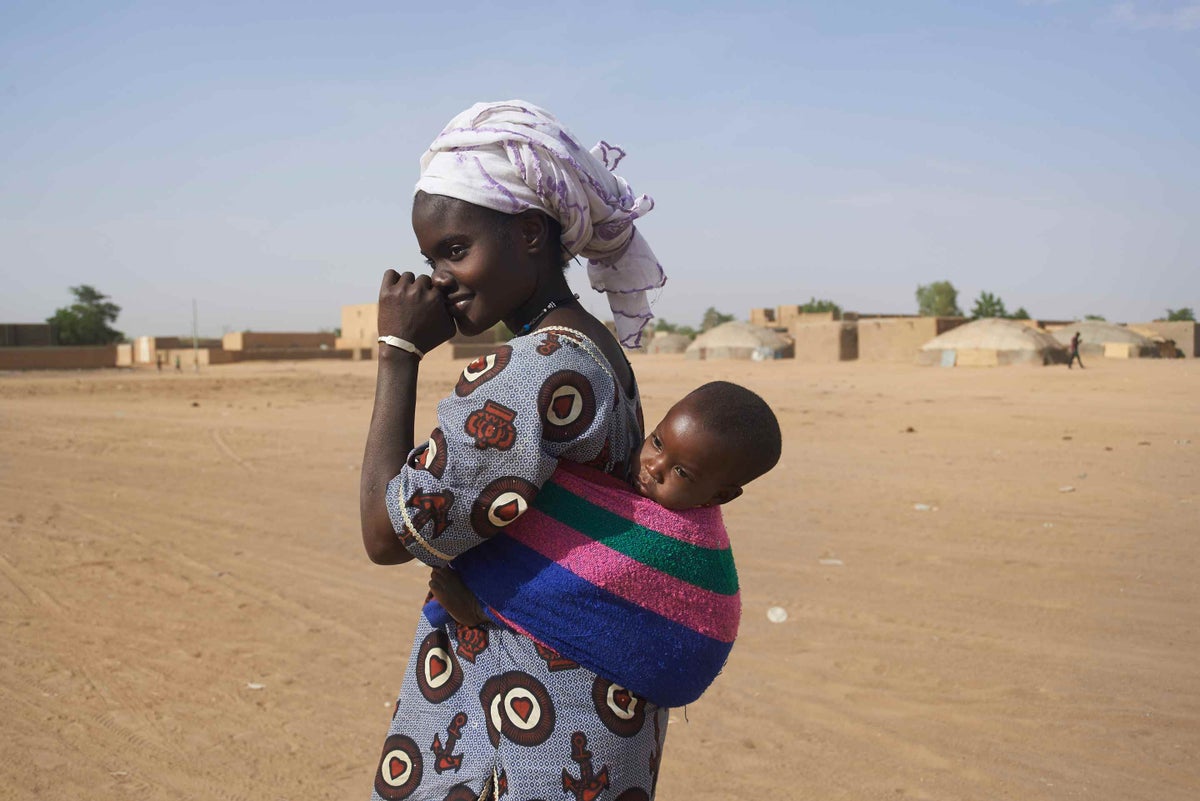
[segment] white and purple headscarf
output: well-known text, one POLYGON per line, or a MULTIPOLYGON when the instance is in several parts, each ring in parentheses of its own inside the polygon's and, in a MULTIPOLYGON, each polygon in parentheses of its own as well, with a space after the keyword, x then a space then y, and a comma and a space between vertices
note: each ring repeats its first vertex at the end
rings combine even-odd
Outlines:
POLYGON ((589 281, 595 290, 607 293, 622 346, 639 348, 642 329, 653 317, 645 292, 665 285, 666 276, 648 244, 634 226, 634 221, 651 210, 655 202, 647 195, 636 196, 624 179, 612 172, 626 152, 601 140, 591 151, 583 150, 566 128, 551 114, 521 100, 477 104, 453 118, 421 158, 421 176, 415 190, 447 196, 509 214, 537 208, 557 220, 562 228, 562 244, 571 256, 587 257, 589 281))

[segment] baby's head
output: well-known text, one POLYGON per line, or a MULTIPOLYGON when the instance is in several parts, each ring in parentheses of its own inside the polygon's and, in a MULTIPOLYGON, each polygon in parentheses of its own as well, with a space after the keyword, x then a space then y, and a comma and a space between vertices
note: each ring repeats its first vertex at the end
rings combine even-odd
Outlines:
POLYGON ((676 403, 650 432, 642 446, 634 479, 635 487, 640 494, 669 509, 678 510, 726 503, 741 495, 743 486, 773 468, 778 461, 781 450, 781 434, 777 419, 766 402, 750 390, 730 382, 718 381, 703 385, 676 403))

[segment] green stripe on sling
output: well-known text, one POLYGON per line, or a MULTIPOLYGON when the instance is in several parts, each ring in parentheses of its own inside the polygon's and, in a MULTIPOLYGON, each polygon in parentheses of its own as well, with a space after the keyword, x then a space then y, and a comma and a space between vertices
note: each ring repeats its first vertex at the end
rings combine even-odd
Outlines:
POLYGON ((538 493, 536 506, 543 513, 609 548, 650 567, 701 588, 723 595, 735 595, 738 591, 737 576, 730 548, 715 550, 686 543, 645 527, 590 502, 548 481, 538 493))

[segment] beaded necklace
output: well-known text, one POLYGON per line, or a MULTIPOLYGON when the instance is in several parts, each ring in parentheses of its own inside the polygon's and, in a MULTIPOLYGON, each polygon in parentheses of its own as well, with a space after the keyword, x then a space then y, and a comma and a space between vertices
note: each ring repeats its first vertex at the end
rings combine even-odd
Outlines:
POLYGON ((530 320, 521 327, 516 333, 517 336, 522 336, 531 332, 549 313, 563 304, 579 298, 579 294, 572 294, 552 300, 530 320))

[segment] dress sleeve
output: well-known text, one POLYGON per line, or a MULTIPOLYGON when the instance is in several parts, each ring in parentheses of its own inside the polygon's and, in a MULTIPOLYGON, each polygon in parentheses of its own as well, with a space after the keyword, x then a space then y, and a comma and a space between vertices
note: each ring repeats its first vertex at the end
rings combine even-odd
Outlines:
POLYGON ((583 463, 607 457, 606 438, 615 411, 618 388, 607 364, 593 352, 591 343, 552 332, 539 332, 515 339, 470 363, 463 371, 450 395, 438 403, 438 425, 427 441, 413 449, 402 472, 389 482, 386 501, 391 523, 404 546, 416 559, 433 566, 445 565, 460 554, 494 536, 526 511, 561 459, 583 463))

